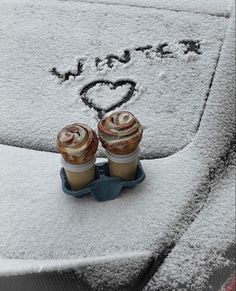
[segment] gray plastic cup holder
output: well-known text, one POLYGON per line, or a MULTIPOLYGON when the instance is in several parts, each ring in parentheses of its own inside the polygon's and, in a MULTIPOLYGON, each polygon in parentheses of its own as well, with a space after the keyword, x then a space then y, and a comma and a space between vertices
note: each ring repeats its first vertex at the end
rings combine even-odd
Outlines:
POLYGON ((86 185, 86 187, 80 190, 73 190, 70 186, 65 173, 64 168, 61 168, 60 173, 62 184, 62 188, 65 193, 72 196, 80 198, 91 193, 96 200, 101 202, 115 199, 120 193, 122 189, 127 188, 132 189, 138 184, 142 182, 145 178, 145 174, 142 167, 141 163, 139 160, 137 167, 135 179, 130 181, 126 181, 121 178, 117 177, 111 177, 109 174, 109 168, 107 162, 99 163, 95 164, 95 169, 96 173, 95 176, 95 180, 86 185))

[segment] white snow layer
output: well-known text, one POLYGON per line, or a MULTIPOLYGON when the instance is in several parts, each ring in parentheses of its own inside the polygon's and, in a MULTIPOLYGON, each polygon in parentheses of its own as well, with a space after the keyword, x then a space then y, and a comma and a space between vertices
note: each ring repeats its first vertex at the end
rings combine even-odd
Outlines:
MULTIPOLYGON (((0 13, 0 64, 0 125, 0 143, 49 151, 55 151, 55 138, 59 129, 70 123, 81 121, 96 129, 97 111, 86 106, 79 95, 91 82, 105 80, 115 83, 120 80, 132 81, 136 84, 134 94, 128 102, 122 105, 120 109, 130 110, 139 118, 145 129, 141 150, 142 157, 162 157, 172 154, 187 145, 193 138, 197 131, 224 34, 228 18, 185 12, 177 12, 145 8, 84 3, 72 1, 2 1, 0 13), (82 74, 76 77, 70 76, 65 82, 49 72, 54 68, 61 74, 70 72, 76 74, 79 60, 83 63, 82 74), (115 54, 124 59, 124 52, 127 48, 130 53, 130 61, 125 63, 115 60, 112 69, 104 58, 109 54, 115 54), (185 53, 187 47, 178 43, 183 40, 191 40, 200 41, 201 55, 194 52, 185 53), (163 49, 171 52, 170 56, 162 58, 160 53, 156 54, 155 48, 165 42, 169 45, 163 49), (135 49, 149 45, 153 46, 152 50, 139 51, 135 49), (101 59, 96 68, 96 57, 101 59)), ((113 90, 103 90, 105 103, 97 98, 96 105, 106 109, 111 105, 115 105, 114 93, 117 92, 117 103, 123 96, 123 89, 119 86, 113 90)), ((88 92, 88 98, 96 99, 92 93, 95 87, 88 92)))
POLYGON ((235 245, 235 167, 231 166, 226 176, 219 181, 212 189, 207 206, 203 210, 180 240, 158 271, 146 287, 146 291, 162 290, 169 291, 174 291, 203 290, 207 285, 209 290, 215 291, 217 289, 212 289, 209 285, 209 280, 216 270, 220 270, 227 266, 235 266, 226 255, 228 249, 235 245))
POLYGON ((151 256, 150 252, 135 252, 133 253, 129 253, 105 256, 82 259, 66 260, 42 260, 44 261, 36 260, 16 260, 0 259, 0 277, 13 276, 44 272, 60 272, 64 271, 75 270, 78 276, 82 275, 86 277, 86 281, 93 290, 104 290, 106 285, 114 290, 119 290, 120 286, 125 286, 127 283, 134 282, 139 278, 142 271, 147 269, 149 265, 151 256), (112 271, 112 278, 111 275, 111 269, 112 271))
POLYGON ((59 174, 60 164, 60 158, 58 154, 40 152, 1 145, 1 164, 0 175, 2 187, 0 191, 1 198, 0 211, 0 253, 2 257, 20 259, 61 259, 105 256, 111 254, 152 250, 154 243, 157 239, 163 240, 168 234, 168 227, 180 219, 180 214, 194 198, 194 192, 206 183, 204 174, 197 170, 198 161, 189 157, 178 154, 171 158, 142 162, 147 176, 145 181, 134 189, 124 191, 116 200, 100 203, 96 202, 92 197, 77 199, 66 195, 62 192, 59 174))
MULTIPOLYGON (((235 154, 227 173, 224 177, 216 177, 206 206, 181 239, 145 289, 150 291, 159 290, 180 290, 184 291, 193 290, 202 290, 207 286, 208 290, 215 290, 208 286, 208 281, 215 271, 233 264, 226 256, 227 249, 235 245, 235 154)), ((210 165, 215 161, 224 156, 225 140, 223 129, 231 128, 231 133, 235 132, 235 18, 233 16, 226 35, 224 44, 213 84, 205 113, 196 139, 189 147, 200 146, 201 141, 206 140, 202 145, 202 158, 210 165), (221 107, 217 105, 220 101, 220 99, 224 99, 221 107), (222 129, 222 120, 224 119, 225 126, 222 129), (231 116, 223 114, 228 111, 231 116), (206 127, 208 127, 208 133, 206 136, 206 127), (230 109, 231 105, 234 110, 230 109), (231 98, 232 102, 228 102, 231 98)), ((222 160, 217 167, 219 172, 222 160)))
MULTIPOLYGON (((165 247, 178 240, 204 204, 208 194, 210 169, 218 168, 220 157, 225 155, 233 138, 235 116, 233 86, 234 70, 230 54, 223 50, 224 58, 220 60, 220 67, 228 62, 227 70, 229 74, 224 75, 224 70, 217 71, 216 79, 207 103, 201 126, 192 143, 183 150, 170 157, 157 160, 146 160, 142 161, 147 177, 143 183, 133 190, 125 191, 114 201, 99 203, 89 197, 80 200, 68 196, 61 192, 59 173, 60 159, 58 154, 49 153, 17 148, 1 145, 0 161, 2 166, 0 170, 1 187, 0 194, 1 201, 0 211, 0 253, 2 258, 9 259, 8 264, 14 265, 15 259, 29 260, 36 260, 31 262, 37 272, 39 263, 42 270, 48 266, 41 260, 69 260, 74 259, 82 260, 97 257, 111 257, 111 264, 93 264, 86 269, 81 269, 80 264, 75 269, 79 272, 83 272, 86 279, 99 290, 100 286, 123 286, 132 282, 142 271, 146 269, 151 256, 157 256, 165 247), (129 257, 132 253, 136 254, 127 266, 131 265, 135 266, 135 260, 140 262, 137 268, 133 268, 133 276, 124 277, 120 260, 113 260, 112 257, 129 257), (119 271, 115 279, 113 271, 116 266, 119 271), (139 260, 139 254, 143 254, 144 259, 139 260)), ((230 210, 225 209, 226 216, 233 214, 230 210)), ((25 268, 20 271, 24 273, 25 268)))
MULTIPOLYGON (((205 204, 210 213, 204 210, 200 213, 209 221, 211 212, 218 218, 219 205, 229 205, 225 189, 223 193, 226 201, 217 194, 224 188, 216 187, 207 201, 210 184, 210 172, 219 167, 220 160, 228 151, 234 135, 235 127, 235 102, 234 34, 229 33, 226 37, 221 57, 199 129, 190 144, 182 150, 167 158, 142 161, 147 176, 145 181, 133 190, 125 191, 114 201, 99 203, 89 197, 77 199, 68 196, 62 192, 59 177, 60 159, 58 154, 42 152, 0 145, 0 222, 0 274, 20 273, 47 270, 52 267, 57 269, 72 267, 83 275, 96 290, 100 290, 104 284, 111 289, 129 284, 146 269, 152 257, 157 258, 165 247, 177 242, 205 204), (113 270, 117 270, 115 278, 113 270)), ((17 3, 15 14, 22 18, 22 24, 15 28, 19 37, 17 54, 10 53, 7 75, 14 66, 23 70, 23 74, 16 70, 11 76, 17 84, 16 95, 13 95, 14 87, 13 80, 8 79, 9 89, 8 94, 2 94, 4 101, 1 105, 1 137, 5 127, 5 136, 9 135, 8 141, 18 140, 32 145, 31 141, 35 140, 50 144, 45 129, 40 131, 38 123, 45 126, 46 122, 39 117, 44 112, 45 121, 51 114, 51 122, 55 122, 53 131, 48 128, 48 134, 52 137, 59 123, 67 121, 60 114, 59 108, 63 111, 65 100, 60 90, 64 92, 77 81, 62 85, 52 84, 59 98, 56 103, 47 85, 48 79, 45 73, 42 83, 33 82, 35 87, 25 85, 26 81, 40 75, 35 62, 35 70, 24 80, 23 67, 24 61, 30 63, 28 58, 23 59, 23 50, 27 49, 33 60, 36 43, 43 42, 42 34, 30 34, 30 38, 34 39, 31 46, 24 47, 24 42, 29 36, 19 33, 19 26, 25 30, 27 15, 35 13, 49 30, 48 17, 40 7, 35 12, 35 3, 20 8, 17 3), (30 93, 38 92, 37 98, 22 99, 24 90, 30 93), (26 119, 25 104, 32 114, 26 119), (5 120, 11 112, 18 120, 13 119, 5 120), (29 131, 33 139, 26 140, 29 131), (16 61, 20 54, 21 65, 16 61), (22 77, 22 86, 18 83, 22 77), (42 96, 42 103, 37 101, 42 96)), ((213 35, 212 39, 218 39, 217 49, 213 44, 205 47, 205 52, 214 59, 221 42, 216 34, 223 36, 224 19, 183 13, 179 13, 180 21, 177 26, 182 23, 182 30, 169 31, 171 40, 175 35, 178 40, 184 33, 184 27, 191 32, 184 20, 197 24, 192 29, 193 34, 200 32, 206 36, 213 35), (206 31, 201 29, 204 25, 209 26, 206 31), (211 49, 216 53, 210 54, 211 49)), ((232 208, 224 208, 225 218, 214 226, 219 228, 219 236, 215 239, 220 242, 219 252, 224 251, 232 238, 231 229, 225 230, 227 239, 222 239, 222 231, 220 227, 228 224, 232 217, 232 208)), ((62 57, 62 70, 74 54, 73 40, 68 35, 69 46, 64 60, 60 45, 56 49, 57 59, 50 55, 55 65, 62 57)), ((149 9, 150 15, 139 20, 157 16, 167 25, 170 18, 178 15, 173 12, 153 14, 149 9)), ((63 3, 58 5, 57 12, 61 11, 62 20, 67 15, 73 23, 78 23, 71 13, 66 14, 71 8, 63 3)), ((88 12, 88 5, 80 5, 80 19, 88 12)), ((48 55, 46 60, 36 64, 47 71, 49 60, 48 55)), ((55 23, 55 15, 51 5, 47 3, 47 8, 52 14, 51 28, 55 23)), ((189 237, 196 240, 192 230, 196 227, 194 222, 190 228, 189 237)), ((161 38, 166 38, 167 29, 162 26, 163 32, 159 31, 161 38)), ((49 46, 41 46, 42 56, 49 47, 54 47, 51 42, 49 46)), ((205 237, 212 237, 213 232, 204 228, 205 237)), ((3 23, 7 23, 10 12, 2 15, 3 23)), ((31 19, 32 26, 27 29, 35 30, 37 20, 31 19)), ((119 40, 122 47, 127 47, 125 37, 119 40)), ((13 42, 16 48, 16 39, 10 37, 4 41, 13 42)), ((134 15, 146 14, 138 9, 134 9, 134 15)), ((199 216, 199 225, 204 226, 204 217, 199 216)), ((152 143, 157 142, 159 135, 153 134, 152 143)), ((47 35, 46 28, 38 26, 38 31, 42 30, 47 35)), ((9 56, 9 48, 5 47, 4 54, 9 56)), ((1 66, 0 71, 1 79, 5 78, 1 66)), ((64 35, 57 21, 60 36, 64 35)), ((99 11, 95 4, 91 9, 99 11)), ((85 19, 82 28, 86 31, 85 19)), ((72 35, 75 27, 70 26, 72 35)), ((171 266, 167 271, 166 278, 171 270, 171 266)), ((165 72, 160 79, 165 80, 165 72)), ((211 246, 213 240, 205 245, 211 246)), ((166 59, 167 64, 172 59, 166 59)), ((179 125, 176 119, 176 129, 179 125)), ((70 114, 72 109, 67 108, 70 114)), ((154 289, 155 284, 150 283, 154 289)))
MULTIPOLYGON (((199 1, 193 0, 168 0, 170 1, 162 0, 105 0, 73 0, 80 2, 101 3, 112 4, 132 6, 149 7, 160 9, 164 9, 178 11, 186 11, 200 13, 206 13, 211 15, 215 15, 229 17, 231 10, 231 0, 197 0, 199 1)), ((65 1, 71 1, 67 0, 65 1)))

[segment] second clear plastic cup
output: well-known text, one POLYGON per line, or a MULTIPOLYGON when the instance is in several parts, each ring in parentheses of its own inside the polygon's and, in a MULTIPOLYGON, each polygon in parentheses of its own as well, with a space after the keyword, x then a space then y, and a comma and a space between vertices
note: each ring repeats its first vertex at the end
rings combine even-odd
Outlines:
POLYGON ((138 147, 135 151, 129 154, 125 155, 120 155, 114 154, 108 151, 106 151, 106 156, 107 154, 109 168, 110 176, 116 176, 128 181, 134 179, 136 174, 138 161, 139 159, 138 157, 139 153, 139 149, 138 147))

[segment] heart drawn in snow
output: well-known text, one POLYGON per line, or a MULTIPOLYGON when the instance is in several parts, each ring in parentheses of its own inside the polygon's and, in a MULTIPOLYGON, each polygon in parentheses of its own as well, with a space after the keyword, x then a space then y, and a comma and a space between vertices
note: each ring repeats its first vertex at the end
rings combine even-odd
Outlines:
POLYGON ((98 118, 101 119, 105 113, 109 112, 115 109, 125 103, 129 101, 134 94, 136 90, 136 82, 129 80, 121 80, 114 82, 107 80, 97 80, 90 83, 83 88, 80 93, 81 98, 84 103, 91 108, 95 109, 98 113, 98 118))

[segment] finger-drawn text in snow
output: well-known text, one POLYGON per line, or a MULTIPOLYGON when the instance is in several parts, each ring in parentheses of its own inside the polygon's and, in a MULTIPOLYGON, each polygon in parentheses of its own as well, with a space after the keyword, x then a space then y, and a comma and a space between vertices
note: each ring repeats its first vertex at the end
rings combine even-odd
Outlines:
MULTIPOLYGON (((132 51, 140 52, 140 53, 144 54, 146 58, 152 59, 159 58, 177 58, 181 54, 188 54, 189 52, 193 52, 199 55, 202 54, 200 42, 199 40, 182 40, 176 43, 164 42, 157 45, 152 45, 140 46, 133 49, 125 49, 122 55, 109 54, 104 58, 96 57, 94 61, 97 70, 102 70, 104 66, 106 66, 111 69, 117 63, 122 64, 126 64, 130 62, 132 58, 132 51)), ((83 73, 83 69, 84 61, 79 59, 75 71, 69 70, 63 73, 59 72, 55 66, 49 72, 59 78, 62 83, 69 80, 70 76, 75 78, 83 73)))
POLYGON ((199 40, 182 40, 177 42, 162 42, 157 45, 151 45, 139 46, 125 50, 120 54, 109 54, 102 58, 103 57, 88 58, 90 59, 82 58, 77 59, 75 67, 60 73, 55 66, 50 70, 51 74, 57 77, 61 84, 70 80, 74 80, 78 77, 89 77, 90 79, 85 85, 83 81, 79 90, 79 100, 81 101, 90 108, 94 109, 99 119, 103 117, 104 114, 122 106, 131 99, 135 101, 137 96, 140 95, 140 89, 139 85, 143 85, 140 81, 138 85, 135 79, 135 74, 131 78, 124 75, 128 72, 125 66, 133 65, 131 61, 138 62, 145 59, 148 66, 154 63, 159 64, 155 61, 161 61, 165 59, 175 59, 192 54, 196 56, 202 54, 200 42, 199 40), (120 67, 124 69, 117 79, 117 77, 111 77, 110 73, 120 67))

